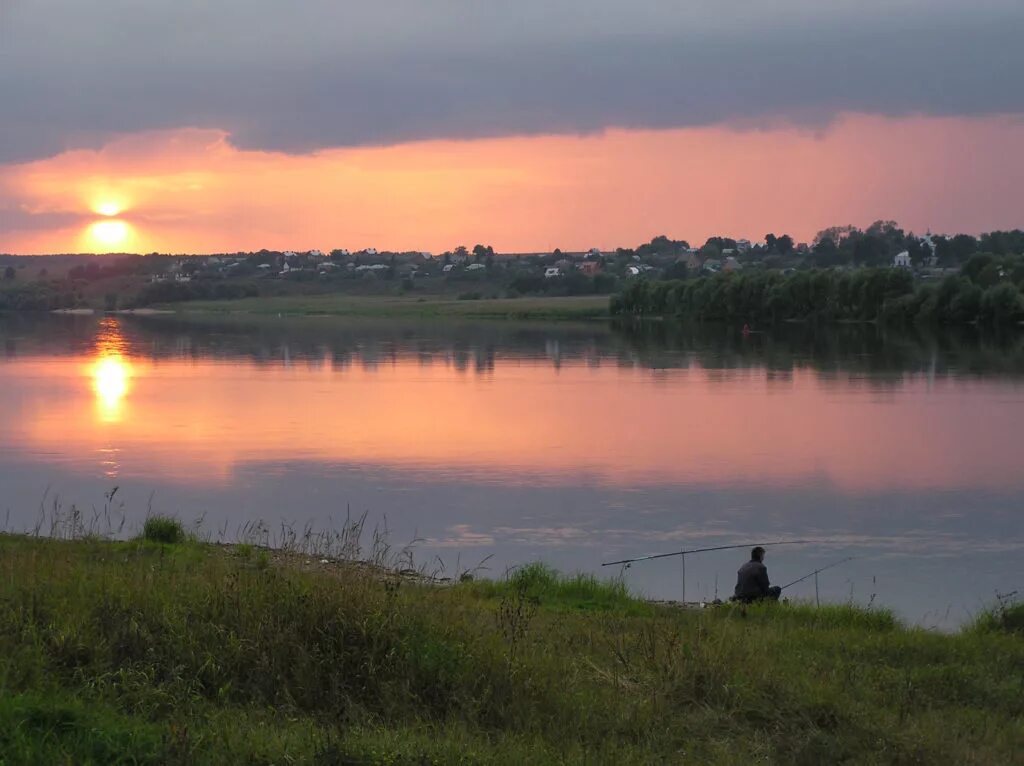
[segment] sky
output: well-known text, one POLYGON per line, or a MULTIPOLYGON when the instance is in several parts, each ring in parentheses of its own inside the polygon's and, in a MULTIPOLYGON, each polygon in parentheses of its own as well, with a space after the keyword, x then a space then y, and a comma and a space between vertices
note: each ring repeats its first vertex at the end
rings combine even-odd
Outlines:
POLYGON ((913 230, 977 232, 1023 225, 1014 198, 1024 183, 1024 4, 1016 0, 831 0, 612 1, 340 0, 104 1, 0 0, 0 252, 150 251, 191 252, 342 247, 441 250, 481 241, 503 252, 631 246, 660 233, 697 242, 717 233, 760 240, 769 231, 807 240, 827 226, 894 218, 913 230))

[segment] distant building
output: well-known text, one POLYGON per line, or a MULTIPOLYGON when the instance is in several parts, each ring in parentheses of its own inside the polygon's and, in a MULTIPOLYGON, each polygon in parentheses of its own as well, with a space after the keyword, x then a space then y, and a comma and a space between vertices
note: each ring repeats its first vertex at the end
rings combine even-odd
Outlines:
POLYGON ((702 269, 710 273, 716 273, 720 272, 722 268, 722 264, 720 260, 710 258, 705 260, 702 266, 702 269))
POLYGON ((912 266, 910 255, 908 251, 902 251, 895 256, 893 264, 894 268, 905 268, 910 269, 912 266))
POLYGON ((602 254, 599 248, 592 248, 585 254, 584 258, 588 259, 601 258, 602 254))
POLYGON ((733 272, 741 270, 742 266, 736 257, 730 256, 725 259, 723 267, 723 271, 728 272, 733 272))
POLYGON ((752 248, 752 244, 749 240, 745 239, 736 240, 736 248, 741 254, 747 252, 752 248))
POLYGON ((486 265, 481 263, 473 263, 467 266, 466 271, 478 271, 486 269, 486 265))
POLYGON ((443 266, 442 271, 444 273, 448 273, 452 271, 455 265, 450 263, 443 266))
POLYGON ((688 251, 688 254, 686 260, 687 269, 692 272, 696 272, 701 270, 704 264, 704 260, 699 251, 692 249, 688 251))
POLYGON ((556 266, 552 267, 548 267, 545 269, 544 278, 551 278, 563 276, 560 268, 556 266))
POLYGON ((313 249, 308 251, 308 256, 314 258, 324 258, 324 255, 322 251, 318 249, 313 249))
POLYGON ((285 251, 281 254, 286 258, 292 258, 297 256, 297 253, 293 251, 285 251))
POLYGON ((601 265, 599 261, 593 260, 589 260, 581 263, 578 266, 579 271, 588 276, 593 276, 601 271, 601 265))
POLYGON ((365 254, 369 255, 374 256, 378 255, 378 251, 376 248, 370 247, 372 248, 367 248, 364 250, 365 254))

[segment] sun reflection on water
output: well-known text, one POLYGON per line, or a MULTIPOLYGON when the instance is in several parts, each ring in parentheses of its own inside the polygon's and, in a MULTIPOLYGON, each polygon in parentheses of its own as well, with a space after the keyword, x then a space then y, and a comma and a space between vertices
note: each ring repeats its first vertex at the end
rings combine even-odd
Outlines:
POLYGON ((125 355, 126 344, 117 320, 109 317, 101 321, 100 331, 97 341, 95 358, 90 367, 90 375, 96 399, 96 408, 98 419, 105 423, 119 422, 123 419, 125 399, 131 388, 132 367, 125 355))

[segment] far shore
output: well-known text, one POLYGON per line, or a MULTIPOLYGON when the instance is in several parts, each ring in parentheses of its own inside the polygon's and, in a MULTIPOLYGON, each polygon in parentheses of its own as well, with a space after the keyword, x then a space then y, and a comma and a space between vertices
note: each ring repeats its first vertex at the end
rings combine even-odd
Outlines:
POLYGON ((167 309, 147 308, 124 309, 111 311, 96 310, 92 308, 74 308, 70 309, 55 309, 50 313, 69 315, 93 315, 98 313, 128 315, 140 315, 144 316, 149 315, 172 314, 176 312, 167 309))
POLYGON ((241 314, 291 316, 330 316, 397 317, 532 320, 606 320, 609 316, 609 296, 599 295, 552 297, 458 299, 447 296, 356 296, 333 293, 321 295, 268 296, 227 300, 193 301, 161 305, 159 311, 166 313, 191 314, 241 314))

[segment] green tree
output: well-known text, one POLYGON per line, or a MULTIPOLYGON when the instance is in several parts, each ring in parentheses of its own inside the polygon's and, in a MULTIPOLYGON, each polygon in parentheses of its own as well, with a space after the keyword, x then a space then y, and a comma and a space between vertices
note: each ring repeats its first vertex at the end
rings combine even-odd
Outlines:
POLYGON ((494 255, 493 247, 480 244, 476 244, 473 248, 472 252, 474 257, 474 262, 481 262, 486 258, 494 255))
POLYGON ((1001 283, 985 291, 982 299, 979 319, 983 322, 994 325, 1003 325, 1018 322, 1024 314, 1024 299, 1014 285, 1007 283, 1001 283))

